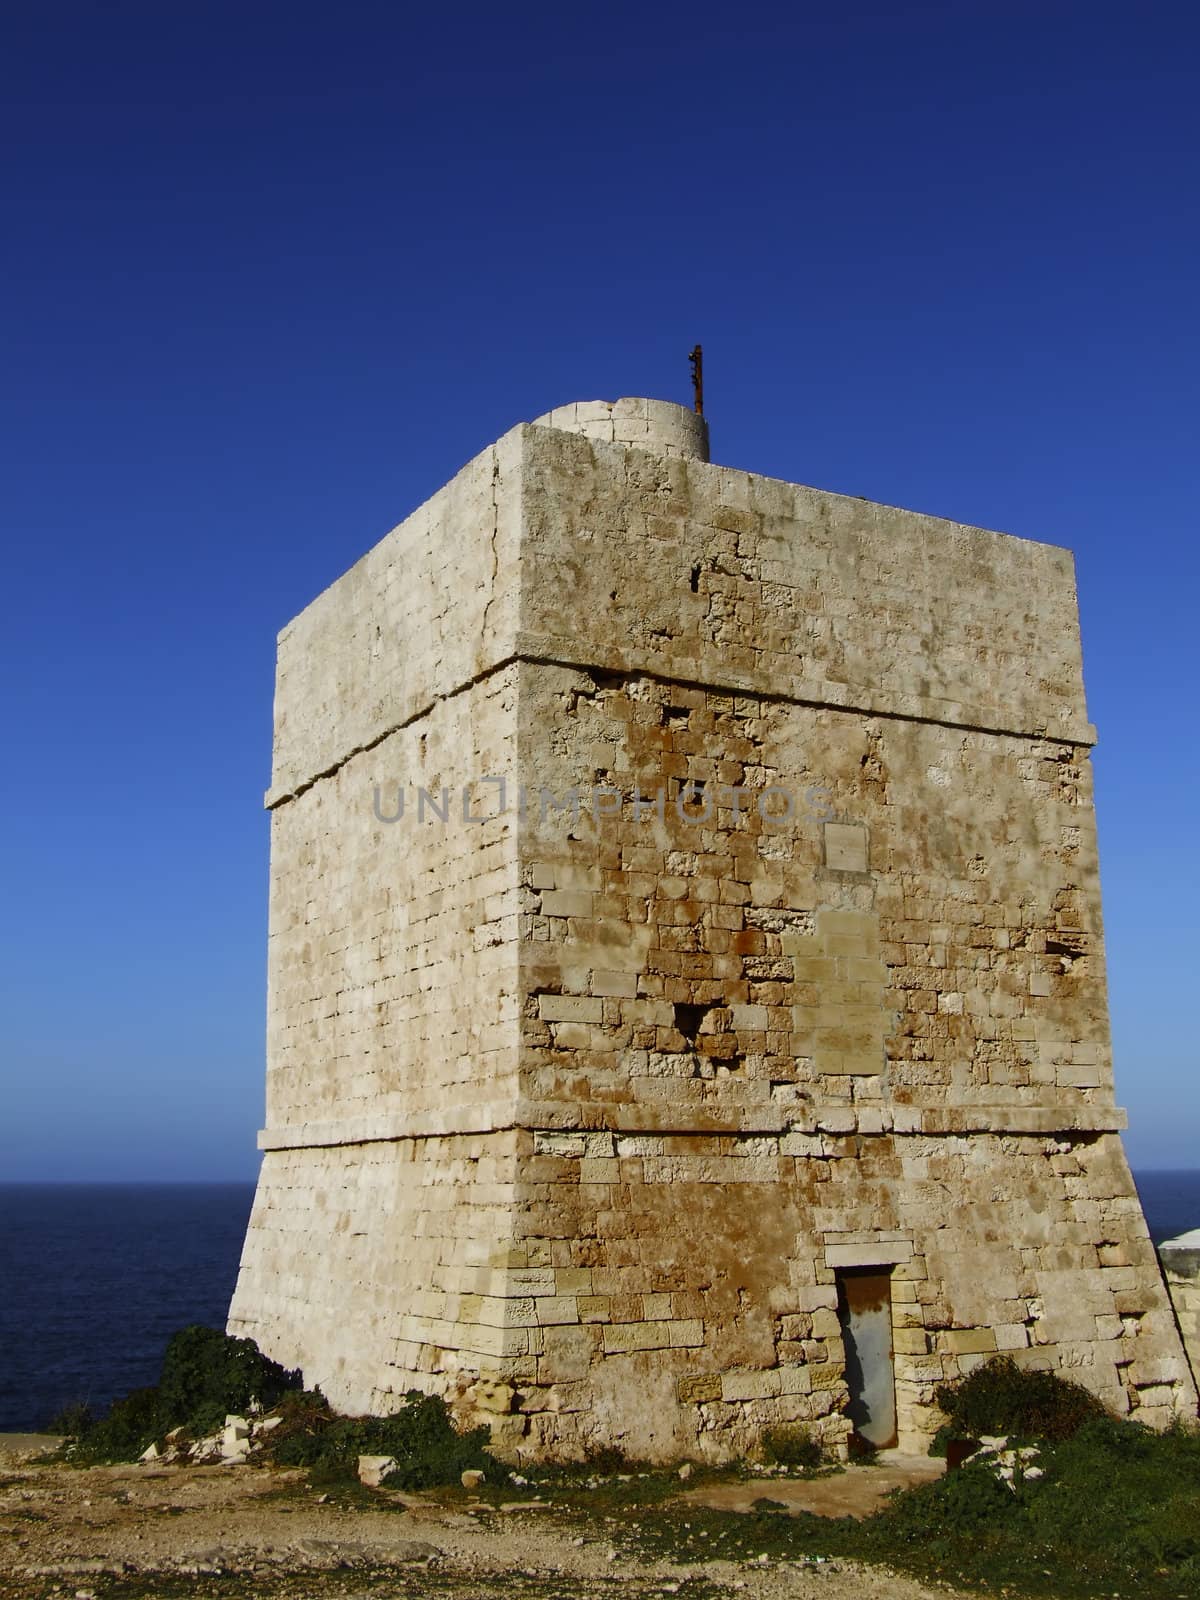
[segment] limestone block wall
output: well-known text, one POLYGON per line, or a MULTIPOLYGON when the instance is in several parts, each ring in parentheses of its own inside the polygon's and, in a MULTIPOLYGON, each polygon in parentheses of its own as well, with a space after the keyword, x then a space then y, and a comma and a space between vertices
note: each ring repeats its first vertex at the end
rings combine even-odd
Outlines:
POLYGON ((553 1121, 553 1103, 638 1104, 644 1126, 718 1114, 733 1127, 776 1128, 800 1114, 840 1112, 847 1130, 880 1131, 884 1105, 890 1126, 992 1127, 1047 1132, 1120 1126, 1114 1111, 1089 764, 1072 745, 717 692, 608 669, 586 673, 545 663, 521 667, 523 767, 550 796, 580 788, 580 820, 551 808, 521 825, 525 893, 521 977, 537 1008, 526 1007, 522 1084, 539 1122, 553 1121), (791 796, 794 816, 771 821, 791 796), (744 790, 735 819, 732 788, 744 790))
POLYGON ((281 631, 278 641, 272 780, 266 802, 271 808, 339 768, 354 751, 370 749, 390 731, 410 724, 438 699, 461 689, 512 656, 519 592, 521 524, 522 432, 517 429, 469 463, 455 478, 390 533, 281 631))
POLYGON ((500 1449, 567 1456, 606 1442, 649 1457, 739 1455, 773 1422, 804 1422, 839 1446, 849 1430, 836 1274, 860 1266, 890 1272, 900 1442, 914 1448, 938 1426, 933 1391, 995 1352, 1068 1371, 1115 1407, 1156 1424, 1195 1407, 1196 1393, 1123 1154, 1113 1096, 1089 745, 1071 559, 1064 551, 709 465, 701 420, 653 401, 570 406, 506 435, 281 634, 273 788, 267 1122, 262 1175, 230 1321, 350 1409, 385 1409, 415 1385, 489 1417, 500 1449))
POLYGON ((512 436, 478 458, 281 633, 276 687, 268 976, 267 1125, 259 1139, 265 1155, 228 1326, 323 1387, 331 1401, 355 1412, 387 1406, 408 1389, 452 1381, 460 1359, 478 1368, 499 1341, 470 1309, 478 1278, 506 1265, 517 1157, 512 1133, 519 1047, 516 951, 519 880, 514 825, 506 819, 486 830, 462 819, 462 786, 504 769, 516 729, 515 632, 519 520, 519 439, 512 436))
POLYGON ((764 1426, 804 1422, 837 1446, 849 1432, 835 1272, 859 1265, 890 1265, 900 1445, 918 1449, 941 1422, 932 1391, 1001 1351, 1030 1366, 1067 1370, 1118 1410, 1158 1424, 1175 1415, 1181 1382, 1176 1341, 1116 1136, 1051 1139, 1029 1135, 637 1134, 535 1132, 520 1191, 526 1249, 549 1269, 520 1309, 517 1343, 504 1374, 514 1390, 529 1452, 577 1453, 598 1440, 616 1439, 638 1456, 727 1458, 752 1450, 764 1426))
POLYGON ((524 433, 520 653, 575 664, 642 669, 681 683, 753 691, 796 702, 923 719, 956 726, 1045 734, 1087 747, 1095 736, 1086 718, 1072 556, 1062 549, 710 464, 603 444, 559 429, 530 427, 524 433))
POLYGON ((543 662, 521 668, 522 768, 559 799, 576 783, 593 805, 529 815, 522 827, 522 1121, 537 1130, 521 1190, 523 1228, 558 1271, 527 1312, 530 1346, 509 1367, 534 1451, 617 1437, 642 1454, 745 1452, 766 1425, 803 1420, 839 1444, 848 1430, 834 1272, 841 1266, 891 1267, 900 1443, 916 1449, 940 1424, 933 1392, 999 1350, 1023 1362, 1067 1369, 1117 1409, 1159 1424, 1195 1401, 1117 1130, 1123 1119, 1113 1104, 1093 823, 1086 756, 1062 743, 723 693, 606 667, 585 672, 543 662), (756 804, 769 784, 797 801, 788 826, 770 826, 756 804), (746 790, 736 818, 727 788, 746 790))
POLYGON ((350 1125, 371 1133, 434 1133, 508 1125, 516 1092, 520 1010, 515 984, 519 890, 515 822, 505 819, 486 828, 462 820, 461 781, 503 769, 516 727, 516 667, 510 664, 445 699, 273 810, 268 985, 267 1122, 271 1131, 314 1138, 326 1124, 341 1139, 350 1125))
POLYGON ((1194 1378, 1200 1385, 1200 1228, 1161 1244, 1159 1253, 1168 1290, 1194 1378))
POLYGON ((228 1324, 230 1333, 252 1338, 275 1359, 303 1370, 308 1385, 319 1385, 332 1404, 353 1414, 388 1412, 410 1389, 444 1392, 465 1368, 469 1384, 501 1349, 503 1333, 479 1321, 471 1309, 478 1290, 506 1265, 518 1162, 512 1131, 441 1137, 366 1139, 354 1143, 278 1146, 265 1153, 228 1324))
POLYGON ((675 404, 641 398, 624 398, 614 401, 590 401, 571 403, 557 408, 536 419, 535 425, 565 431, 591 439, 638 449, 666 457, 684 457, 707 461, 709 456, 708 428, 702 417, 675 404))

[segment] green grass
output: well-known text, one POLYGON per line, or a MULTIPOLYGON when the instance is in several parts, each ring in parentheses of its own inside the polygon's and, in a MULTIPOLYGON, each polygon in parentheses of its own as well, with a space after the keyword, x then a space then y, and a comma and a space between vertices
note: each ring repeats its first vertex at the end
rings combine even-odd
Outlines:
MULTIPOLYGON (((452 1567, 379 1566, 367 1568, 320 1570, 229 1572, 218 1575, 131 1574, 119 1577, 88 1576, 88 1588, 101 1600, 246 1600, 250 1594, 257 1600, 338 1600, 378 1595, 380 1600, 422 1600, 441 1595, 457 1600, 468 1594, 475 1600, 580 1600, 607 1600, 619 1585, 610 1576, 571 1580, 565 1588, 563 1576, 552 1572, 524 1571, 489 1573, 473 1571, 466 1575, 452 1567)), ((7 1588, 0 1575, 0 1596, 13 1596, 13 1600, 63 1600, 74 1588, 53 1579, 23 1581, 19 1591, 7 1588)), ((663 1600, 662 1581, 624 1577, 619 1583, 621 1593, 635 1600, 663 1600)), ((681 1600, 725 1600, 727 1590, 704 1579, 690 1579, 680 1592, 681 1600)))
POLYGON ((1200 1430, 1180 1427, 1161 1435, 1132 1423, 1100 1418, 1084 1425, 1072 1439, 1041 1447, 1045 1477, 1010 1489, 979 1463, 898 1494, 875 1516, 860 1522, 762 1510, 746 1515, 679 1507, 649 1508, 623 1525, 620 1537, 642 1553, 685 1561, 721 1558, 744 1561, 765 1553, 774 1560, 851 1559, 884 1564, 923 1578, 1013 1594, 1092 1600, 1118 1595, 1133 1600, 1195 1600, 1200 1591, 1200 1430))

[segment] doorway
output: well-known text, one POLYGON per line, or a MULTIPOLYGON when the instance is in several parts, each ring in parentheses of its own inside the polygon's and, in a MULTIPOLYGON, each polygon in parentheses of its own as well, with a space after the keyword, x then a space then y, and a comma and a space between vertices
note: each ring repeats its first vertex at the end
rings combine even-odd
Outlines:
POLYGON ((839 1317, 845 1352, 845 1375, 850 1397, 845 1411, 859 1440, 876 1449, 894 1447, 897 1442, 895 1386, 892 1331, 891 1268, 847 1269, 836 1273, 839 1317))

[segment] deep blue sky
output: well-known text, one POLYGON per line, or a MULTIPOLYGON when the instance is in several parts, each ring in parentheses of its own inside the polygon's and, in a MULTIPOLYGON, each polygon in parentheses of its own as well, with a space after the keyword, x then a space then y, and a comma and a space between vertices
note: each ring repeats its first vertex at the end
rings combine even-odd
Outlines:
POLYGON ((3 65, 3 669, 6 689, 0 1177, 234 1177, 252 1174, 262 1099, 268 779, 274 638, 280 626, 465 461, 514 423, 568 399, 638 393, 687 400, 687 349, 703 339, 715 460, 1064 544, 1077 552, 1096 766, 1119 1097, 1131 1108, 1134 1164, 1195 1166, 1197 1140, 1196 606, 1197 221, 1196 12, 1186 5, 992 4, 319 6, 218 0, 46 4, 6 7, 3 65))

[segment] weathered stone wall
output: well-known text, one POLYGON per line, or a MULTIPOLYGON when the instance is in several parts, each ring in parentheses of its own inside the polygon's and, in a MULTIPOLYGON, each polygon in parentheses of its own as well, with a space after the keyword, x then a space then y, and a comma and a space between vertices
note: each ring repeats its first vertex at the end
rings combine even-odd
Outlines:
POLYGON ((932 1391, 996 1351, 1068 1371, 1115 1406, 1156 1424, 1195 1406, 1195 1393, 1123 1154, 1112 1086, 1090 766, 1071 558, 1064 551, 707 465, 695 427, 625 402, 567 410, 505 436, 282 635, 274 785, 267 1156, 231 1322, 351 1407, 388 1405, 414 1383, 491 1413, 498 1443, 514 1451, 573 1454, 600 1440, 649 1456, 739 1454, 772 1422, 805 1421, 838 1444, 848 1431, 834 1273, 852 1265, 891 1268, 900 1441, 913 1446, 937 1427, 932 1391), (487 774, 508 779, 506 813, 461 821, 460 792, 487 774), (413 785, 452 789, 449 823, 413 819, 413 785), (377 785, 386 816, 407 783, 407 818, 383 823, 371 807, 377 785), (616 423, 639 427, 658 453, 630 447, 616 423))
POLYGON ((267 1125, 259 1139, 265 1157, 228 1325, 288 1365, 300 1365, 334 1402, 353 1410, 370 1410, 407 1391, 486 1358, 495 1340, 472 1317, 458 1325, 457 1302, 473 1272, 503 1261, 511 1224, 519 1030, 516 965, 519 874, 514 825, 463 824, 457 784, 504 766, 516 731, 516 668, 511 662, 517 591, 519 441, 513 435, 473 462, 281 633, 276 692, 268 978, 267 1125))
POLYGON ((777 1128, 802 1111, 840 1114, 844 1130, 902 1129, 993 1127, 1037 1132, 1120 1126, 1113 1107, 1090 775, 1086 754, 1068 744, 733 695, 603 669, 596 674, 541 663, 521 668, 522 769, 552 796, 583 787, 580 824, 548 807, 521 826, 527 919, 521 956, 523 985, 542 1009, 526 1019, 523 1086, 532 1101, 633 1103, 658 1108, 668 1127, 699 1111, 723 1116, 731 1127, 777 1128), (677 1026, 675 1005, 701 1007, 691 1040, 677 1026), (780 826, 768 819, 792 795, 796 816, 780 826), (770 786, 782 791, 761 816, 757 798, 770 786), (556 988, 592 994, 564 1007, 556 988), (736 822, 729 789, 745 790, 736 822))
POLYGON ((355 751, 370 749, 390 731, 411 724, 443 697, 456 693, 513 655, 520 576, 522 430, 514 430, 481 455, 395 529, 279 633, 273 771, 267 805, 275 806, 338 769, 355 751))
POLYGON ((836 1312, 835 1268, 892 1263, 895 1360, 902 1445, 917 1447, 939 1424, 932 1390, 1001 1351, 1028 1365, 1066 1369, 1121 1413, 1135 1406, 1140 1419, 1160 1423, 1172 1415, 1181 1379, 1173 1332, 1116 1137, 1050 1139, 1033 1136, 619 1134, 535 1132, 520 1191, 529 1257, 548 1269, 520 1308, 504 1376, 516 1388, 533 1447, 576 1448, 615 1436, 636 1454, 726 1456, 746 1451, 766 1425, 803 1420, 836 1442, 845 1436, 843 1354, 836 1312))
POLYGON ((443 1392, 469 1382, 499 1354, 500 1333, 471 1314, 470 1297, 506 1263, 518 1172, 515 1134, 508 1133, 381 1139, 270 1149, 264 1159, 228 1326, 289 1366, 299 1366, 335 1406, 353 1413, 386 1413, 412 1388, 443 1392))
POLYGON ((1200 1386, 1200 1228, 1164 1243, 1158 1248, 1168 1290, 1194 1378, 1200 1386))
POLYGON ((516 948, 519 883, 515 821, 484 827, 463 822, 457 782, 464 767, 469 777, 502 769, 516 731, 517 668, 511 664, 450 696, 275 809, 272 818, 268 1006, 268 1129, 311 1137, 328 1123, 343 1140, 349 1123, 370 1133, 437 1133, 508 1125, 517 1089, 519 1006, 516 994, 516 948))
POLYGON ((1072 557, 1066 550, 708 464, 593 442, 558 429, 524 430, 520 653, 581 665, 603 664, 657 673, 672 681, 747 690, 786 700, 1024 734, 1039 731, 1086 746, 1094 736, 1086 719, 1072 557))
POLYGON ((708 428, 702 417, 675 404, 642 398, 626 398, 615 401, 584 401, 559 407, 535 420, 535 426, 543 426, 607 443, 614 443, 668 457, 684 457, 707 461, 709 456, 708 428))

